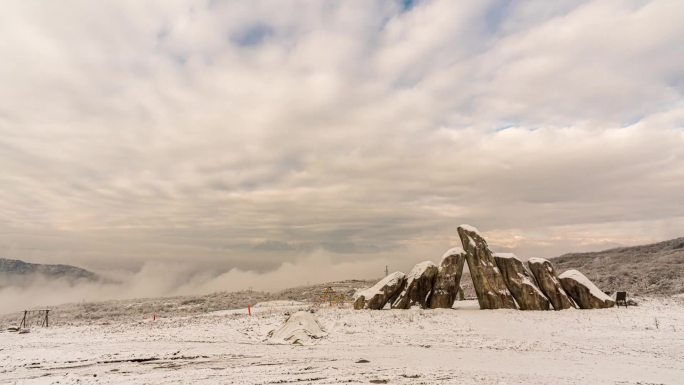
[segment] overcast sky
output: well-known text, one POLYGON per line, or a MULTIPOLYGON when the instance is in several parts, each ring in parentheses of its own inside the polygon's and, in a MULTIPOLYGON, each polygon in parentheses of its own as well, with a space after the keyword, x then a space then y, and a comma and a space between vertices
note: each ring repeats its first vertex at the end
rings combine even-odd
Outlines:
POLYGON ((137 269, 171 265, 245 273, 257 283, 260 275, 295 271, 317 278, 378 277, 388 263, 391 270, 406 269, 425 259, 438 260, 444 250, 459 243, 455 227, 464 222, 478 227, 496 250, 515 252, 525 258, 657 241, 684 236, 684 1, 427 1, 137 1, 16 1, 3 2, 0 18, 0 257, 73 264, 96 269, 137 269))

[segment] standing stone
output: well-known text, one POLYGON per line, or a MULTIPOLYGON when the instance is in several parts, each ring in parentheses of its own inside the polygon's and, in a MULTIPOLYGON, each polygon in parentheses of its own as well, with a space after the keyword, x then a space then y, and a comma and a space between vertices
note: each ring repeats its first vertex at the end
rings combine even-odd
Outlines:
POLYGON ((540 288, 544 295, 549 299, 555 310, 561 310, 576 307, 572 299, 567 294, 563 288, 554 270, 552 265, 548 260, 541 258, 532 258, 528 261, 528 265, 540 288))
POLYGON ((526 268, 523 262, 512 253, 495 253, 494 258, 508 288, 515 299, 521 310, 550 310, 550 302, 537 286, 535 282, 534 278, 526 268))
POLYGON ((458 227, 458 231, 461 241, 466 252, 466 258, 471 276, 478 300, 481 309, 495 309, 504 308, 517 309, 516 303, 508 289, 498 268, 495 264, 494 259, 485 239, 481 236, 476 228, 466 225, 462 225, 458 227))
POLYGON ((394 272, 377 283, 372 287, 365 290, 361 291, 356 294, 356 299, 354 303, 354 309, 367 309, 378 310, 383 308, 387 302, 393 299, 400 291, 405 281, 406 275, 401 272, 394 272))
POLYGON ((465 261, 465 251, 460 247, 456 247, 447 251, 443 256, 435 279, 433 291, 430 300, 430 308, 451 308, 458 295, 461 286, 459 286, 465 261))
POLYGON ((559 276, 560 282, 565 290, 581 309, 597 309, 614 307, 615 303, 612 299, 592 283, 587 277, 577 270, 568 270, 559 276))
POLYGON ((407 309, 418 305, 422 308, 426 308, 431 296, 435 278, 438 272, 437 266, 432 261, 425 261, 416 265, 406 277, 402 290, 396 299, 392 302, 391 307, 394 309, 407 309))

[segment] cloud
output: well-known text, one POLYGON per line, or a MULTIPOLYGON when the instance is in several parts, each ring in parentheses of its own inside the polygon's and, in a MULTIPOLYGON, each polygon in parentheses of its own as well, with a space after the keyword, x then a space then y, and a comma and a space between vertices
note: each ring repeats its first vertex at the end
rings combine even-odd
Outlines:
POLYGON ((684 105, 682 101, 684 25, 676 18, 683 12, 681 1, 597 1, 544 3, 423 1, 293 2, 276 8, 269 1, 199 3, 181 1, 94 3, 68 1, 56 3, 10 2, 0 19, 0 170, 0 255, 36 261, 70 263, 98 269, 121 268, 137 271, 150 262, 191 264, 202 272, 235 271, 233 278, 202 286, 208 290, 265 277, 291 265, 303 269, 300 278, 312 272, 297 260, 318 266, 405 266, 437 256, 458 241, 454 227, 468 221, 490 234, 490 242, 528 256, 553 256, 564 252, 659 240, 682 235, 684 213, 680 196, 684 186, 684 105))

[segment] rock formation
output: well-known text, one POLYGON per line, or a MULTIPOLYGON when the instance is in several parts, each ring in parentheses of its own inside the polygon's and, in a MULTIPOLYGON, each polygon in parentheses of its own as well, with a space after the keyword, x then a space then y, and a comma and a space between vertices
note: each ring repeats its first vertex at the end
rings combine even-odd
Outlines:
POLYGON ((426 261, 415 265, 411 272, 407 275, 401 291, 391 305, 392 309, 407 309, 418 305, 422 308, 426 308, 431 296, 435 278, 438 272, 438 268, 432 261, 426 261))
POLYGON ((502 308, 528 310, 549 310, 551 305, 556 310, 575 308, 590 309, 612 307, 615 303, 582 274, 575 270, 569 270, 558 277, 550 261, 540 258, 531 258, 526 265, 512 253, 492 253, 486 241, 474 226, 462 225, 457 228, 463 246, 450 249, 443 255, 439 268, 433 262, 427 261, 415 265, 408 275, 396 272, 386 277, 371 288, 358 292, 355 297, 354 309, 384 309, 388 304, 393 309, 406 309, 416 306, 423 308, 451 308, 457 298, 463 299, 463 293, 460 282, 465 261, 467 261, 476 295, 481 309, 497 309, 502 308))
POLYGON ((487 243, 475 227, 465 225, 458 226, 458 232, 464 248, 466 252, 466 258, 478 300, 481 309, 495 309, 504 308, 517 309, 516 303, 508 289, 489 249, 487 243))
POLYGON ((370 288, 357 293, 355 302, 354 303, 354 309, 367 309, 378 310, 383 308, 387 302, 394 299, 399 293, 402 288, 406 278, 405 274, 401 272, 396 272, 389 275, 370 288))
POLYGON ((465 253, 463 249, 458 246, 447 251, 443 256, 435 279, 429 306, 431 308, 451 308, 454 302, 457 298, 460 287, 459 284, 461 279, 465 258, 465 253))
POLYGON ((550 302, 537 286, 533 276, 525 267, 524 263, 512 253, 495 253, 494 258, 506 284, 521 310, 550 310, 550 302))
POLYGON ((572 299, 567 294, 563 288, 554 270, 552 265, 548 260, 541 258, 531 258, 528 262, 529 267, 544 295, 549 299, 555 310, 561 310, 576 307, 572 299))
POLYGON ((559 276, 560 282, 565 290, 581 309, 596 309, 613 307, 615 303, 612 299, 597 287, 585 276, 580 272, 576 270, 568 270, 559 276))

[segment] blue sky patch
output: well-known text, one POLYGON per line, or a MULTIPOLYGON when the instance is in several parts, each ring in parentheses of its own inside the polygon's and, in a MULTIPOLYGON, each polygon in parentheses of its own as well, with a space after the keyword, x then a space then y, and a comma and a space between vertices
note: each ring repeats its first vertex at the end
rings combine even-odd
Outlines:
POLYGON ((231 37, 231 39, 235 44, 246 47, 259 45, 267 38, 272 35, 273 35, 273 31, 271 27, 265 24, 254 24, 244 29, 231 37))
POLYGON ((401 0, 401 7, 403 12, 409 11, 413 8, 418 1, 419 0, 401 0))

